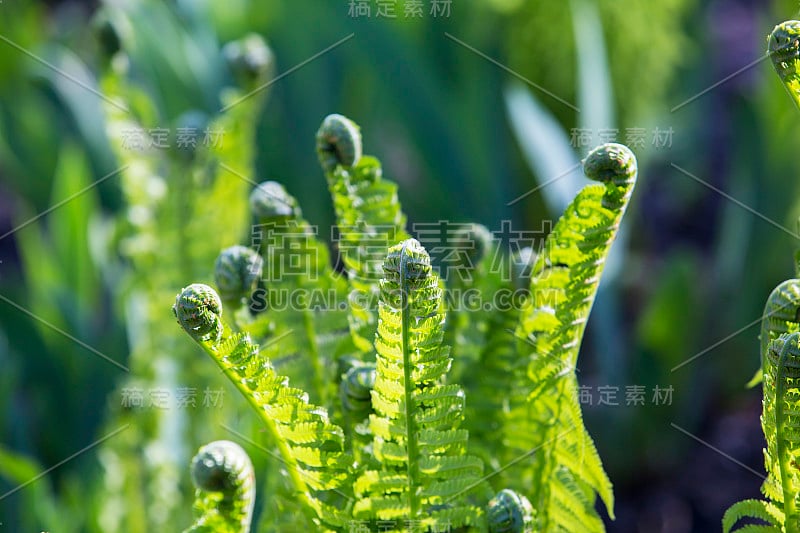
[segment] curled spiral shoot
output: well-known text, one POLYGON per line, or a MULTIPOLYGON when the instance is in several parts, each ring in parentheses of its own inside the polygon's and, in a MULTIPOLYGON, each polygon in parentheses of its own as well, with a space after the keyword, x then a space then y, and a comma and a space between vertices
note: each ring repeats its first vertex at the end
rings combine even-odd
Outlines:
POLYGON ((362 157, 362 141, 359 127, 352 121, 342 115, 332 114, 324 119, 316 135, 316 148, 321 165, 326 172, 331 172, 338 164, 347 167, 353 167, 362 157))
POLYGON ((223 250, 216 260, 214 274, 216 286, 222 299, 227 302, 235 302, 247 297, 251 294, 262 275, 263 265, 263 260, 261 256, 249 247, 236 245, 223 250))
POLYGON ((197 340, 218 342, 222 336, 223 328, 221 319, 222 311, 222 304, 218 295, 211 287, 203 284, 195 283, 183 289, 177 296, 173 308, 173 312, 182 328, 191 336, 197 340))
POLYGON ((249 34, 241 39, 227 43, 222 50, 223 57, 237 83, 244 89, 248 89, 267 77, 272 70, 274 63, 274 56, 271 50, 262 37, 256 34, 249 34))
POLYGON ((487 513, 490 533, 533 533, 534 511, 530 502, 526 497, 510 489, 503 489, 489 502, 487 513))
POLYGON ((249 198, 250 208, 253 215, 259 222, 266 222, 282 218, 295 218, 301 216, 301 212, 299 207, 295 198, 290 195, 280 183, 273 181, 265 181, 253 189, 249 198))
POLYGON ((604 207, 615 209, 624 205, 632 192, 637 172, 637 162, 635 156, 628 147, 617 143, 607 143, 597 147, 590 152, 583 161, 584 174, 590 179, 615 186, 615 190, 607 192, 603 200, 604 207))
POLYGON ((345 373, 340 384, 339 391, 343 409, 349 413, 366 416, 372 408, 371 401, 371 392, 375 386, 376 374, 376 367, 374 363, 356 363, 345 373))
POLYGON ((224 439, 207 444, 200 449, 191 462, 191 478, 197 490, 195 506, 199 519, 187 532, 217 531, 249 533, 255 499, 255 476, 253 466, 246 452, 236 443, 224 439))
POLYGON ((776 26, 768 37, 768 53, 771 58, 774 67, 779 77, 797 106, 800 107, 800 70, 798 66, 800 62, 800 21, 790 20, 776 26))
POLYGON ((779 284, 768 297, 764 309, 760 335, 761 353, 765 355, 769 344, 783 334, 800 330, 800 279, 789 279, 779 284))

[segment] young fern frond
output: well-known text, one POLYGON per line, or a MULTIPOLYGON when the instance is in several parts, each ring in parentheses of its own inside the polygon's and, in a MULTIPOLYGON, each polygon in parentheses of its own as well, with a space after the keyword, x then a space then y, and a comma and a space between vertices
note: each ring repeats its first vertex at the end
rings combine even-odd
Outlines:
POLYGON ((255 504, 255 473, 251 462, 246 452, 236 443, 222 440, 213 442, 202 447, 192 461, 191 472, 193 482, 197 490, 194 505, 197 521, 184 533, 249 533, 255 504))
POLYGON ((774 68, 795 105, 800 109, 800 21, 790 20, 776 26, 768 37, 768 53, 771 57, 774 68))
POLYGON ((448 265, 447 288, 451 297, 448 300, 447 319, 444 336, 444 343, 452 347, 451 352, 454 361, 451 375, 453 379, 460 382, 466 372, 476 369, 494 314, 503 311, 496 308, 495 296, 507 287, 507 272, 499 260, 499 248, 489 230, 480 224, 468 224, 456 231, 452 237, 448 237, 447 245, 459 251, 452 265, 448 265))
POLYGON ((405 228, 406 218, 400 209, 396 183, 383 179, 380 162, 372 156, 362 156, 362 139, 357 125, 342 115, 328 115, 317 132, 317 151, 321 166, 325 172, 333 202, 339 234, 339 250, 347 276, 349 288, 349 318, 351 333, 357 348, 364 352, 372 351, 376 325, 375 305, 377 301, 378 283, 382 276, 381 266, 388 247, 408 238, 405 228))
POLYGON ((331 400, 335 395, 335 356, 352 350, 349 338, 346 312, 329 304, 343 301, 346 289, 344 280, 335 274, 329 264, 328 249, 317 240, 312 228, 304 218, 296 200, 278 182, 264 182, 253 190, 250 197, 250 207, 255 223, 252 233, 253 241, 264 261, 263 282, 265 290, 262 302, 266 308, 252 323, 238 324, 256 338, 264 341, 266 355, 297 383, 301 384, 313 393, 315 401, 326 407, 331 407, 331 400))
POLYGON ((636 159, 627 147, 617 144, 605 144, 593 150, 583 162, 586 176, 602 183, 585 187, 571 203, 546 240, 544 252, 538 256, 532 266, 529 304, 521 310, 516 336, 525 341, 521 346, 528 354, 527 379, 521 379, 518 371, 513 387, 518 391, 527 392, 527 402, 512 392, 512 409, 508 418, 506 439, 516 454, 536 449, 529 466, 517 483, 520 489, 531 486, 530 500, 537 511, 537 531, 603 531, 604 527, 595 510, 595 494, 598 494, 613 518, 613 497, 611 484, 605 473, 594 445, 583 424, 577 392, 576 363, 583 333, 596 294, 604 264, 633 190, 637 173, 636 159))
POLYGON ((765 354, 769 344, 783 334, 800 331, 800 279, 789 279, 778 285, 769 296, 765 305, 761 325, 760 338, 761 354, 765 354))
POLYGON ((800 332, 783 333, 769 343, 762 355, 763 367, 763 400, 762 427, 767 445, 764 452, 767 477, 761 489, 769 501, 746 500, 733 505, 725 514, 723 521, 723 532, 746 531, 753 524, 746 524, 739 528, 734 528, 741 519, 753 519, 765 522, 776 532, 793 533, 800 531, 800 475, 797 465, 800 460, 800 375, 800 332))
POLYGON ((390 248, 383 269, 378 329, 375 341, 377 356, 377 370, 372 399, 375 414, 371 415, 369 426, 374 437, 373 450, 376 467, 367 470, 356 480, 355 489, 358 500, 354 508, 354 516, 368 519, 391 520, 417 520, 424 528, 475 526, 483 520, 482 509, 467 501, 465 495, 479 485, 483 466, 479 459, 466 455, 468 433, 457 428, 462 418, 465 397, 460 387, 445 384, 445 376, 450 367, 449 347, 441 346, 444 318, 441 308, 442 295, 437 276, 431 269, 429 256, 416 240, 410 239, 390 248))
POLYGON ((282 457, 296 496, 305 502, 308 509, 313 510, 321 527, 341 527, 345 521, 353 458, 344 451, 344 436, 341 428, 331 423, 325 409, 309 403, 307 393, 289 386, 288 379, 277 374, 269 361, 260 355, 258 345, 254 344, 247 333, 230 333, 229 328, 225 328, 221 318, 222 310, 218 297, 210 287, 194 283, 179 293, 173 309, 181 325, 219 366, 257 412, 265 424, 282 457), (222 335, 210 334, 222 330, 222 335))
POLYGON ((502 489, 489 503, 487 509, 487 515, 490 533, 533 533, 535 511, 529 501, 525 496, 508 489, 502 489))
POLYGON ((253 249, 239 245, 235 245, 222 251, 215 262, 214 269, 214 279, 220 295, 226 307, 235 309, 241 306, 242 302, 250 298, 262 276, 263 268, 263 260, 253 249))

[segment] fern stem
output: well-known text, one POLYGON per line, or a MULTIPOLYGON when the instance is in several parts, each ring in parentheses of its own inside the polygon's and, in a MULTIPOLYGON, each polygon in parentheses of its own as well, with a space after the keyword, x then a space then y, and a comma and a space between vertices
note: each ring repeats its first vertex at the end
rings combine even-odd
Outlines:
POLYGON ((408 261, 411 255, 406 251, 409 241, 405 241, 400 256, 400 274, 402 325, 402 342, 404 370, 405 409, 406 423, 406 438, 408 453, 408 487, 410 519, 414 519, 417 515, 419 506, 419 500, 416 493, 416 489, 419 485, 417 472, 418 468, 419 454, 417 443, 417 429, 414 417, 414 394, 415 386, 412 377, 412 363, 409 348, 409 336, 411 325, 410 307, 408 299, 409 293, 409 280, 411 275, 408 271, 408 261))

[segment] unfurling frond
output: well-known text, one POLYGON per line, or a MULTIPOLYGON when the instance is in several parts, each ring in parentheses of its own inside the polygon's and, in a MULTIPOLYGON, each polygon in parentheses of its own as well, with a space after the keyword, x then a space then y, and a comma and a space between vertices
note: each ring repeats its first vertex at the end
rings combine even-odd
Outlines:
POLYGON ((202 447, 192 461, 191 470, 192 479, 196 488, 195 509, 198 519, 192 527, 186 530, 186 533, 249 533, 255 500, 255 475, 253 466, 246 452, 238 445, 230 441, 216 441, 202 447))
POLYGON ((218 295, 213 289, 203 284, 192 284, 181 291, 176 298, 173 312, 182 328, 196 340, 200 342, 210 341, 215 342, 221 338, 223 328, 221 320, 222 304, 218 295))
POLYGON ((441 528, 445 521, 449 527, 476 526, 483 518, 481 509, 469 500, 470 492, 481 484, 482 462, 466 454, 468 434, 457 428, 462 418, 465 396, 459 386, 445 384, 445 376, 450 367, 449 349, 441 345, 444 317, 441 308, 442 295, 437 276, 432 271, 428 254, 416 240, 409 239, 391 248, 384 264, 377 336, 375 342, 377 353, 377 374, 371 401, 376 414, 371 415, 369 427, 374 437, 373 450, 376 468, 365 471, 356 482, 355 489, 358 499, 353 512, 356 517, 384 520, 417 520, 427 528, 441 528))
POLYGON ((597 290, 605 262, 632 193, 637 174, 636 158, 627 147, 617 144, 605 144, 591 151, 583 162, 586 176, 602 183, 585 187, 567 208, 546 240, 544 252, 536 257, 531 269, 529 304, 521 310, 516 336, 524 341, 529 354, 526 372, 517 369, 513 388, 521 394, 512 396, 505 440, 517 454, 536 448, 531 466, 514 487, 534 486, 530 499, 537 512, 537 530, 546 531, 566 530, 603 531, 604 527, 595 509, 595 494, 599 495, 613 518, 613 497, 611 484, 604 471, 593 442, 584 426, 577 394, 576 364, 583 334, 597 290))
POLYGON ((349 314, 350 330, 357 348, 365 353, 371 351, 377 323, 375 310, 382 264, 388 247, 408 238, 405 230, 406 218, 400 209, 396 183, 383 179, 380 162, 372 156, 362 156, 362 141, 358 126, 342 115, 329 115, 323 122, 317 134, 317 151, 322 168, 325 172, 333 202, 337 222, 339 250, 347 275, 349 290, 349 314))
POLYGON ((794 103, 800 108, 800 67, 800 30, 800 21, 790 20, 776 26, 768 37, 768 53, 779 77, 794 103))
POLYGON ((489 502, 487 514, 490 533, 533 533, 535 511, 527 498, 510 489, 503 489, 489 502))
MULTIPOLYGON (((220 367, 261 417, 278 447, 294 489, 298 495, 315 514, 314 518, 322 525, 329 527, 342 526, 344 520, 348 486, 353 459, 344 451, 344 437, 342 429, 330 422, 326 409, 309 403, 306 393, 289 385, 288 379, 277 374, 269 361, 260 355, 258 346, 252 342, 247 334, 235 333, 224 335, 219 339, 195 336, 182 322, 181 324, 220 367)), ((207 295, 214 292, 210 287, 194 284, 192 290, 207 295)), ((219 314, 215 314, 216 320, 221 320, 219 314)))
POLYGON ((249 297, 255 288, 258 281, 262 277, 263 260, 256 252, 246 246, 236 245, 222 250, 215 263, 214 278, 221 297, 226 302, 235 303, 249 297))
MULTIPOLYGON (((729 508, 723 519, 723 533, 731 532, 740 520, 747 519, 766 522, 765 530, 778 532, 793 533, 800 531, 800 514, 797 509, 800 502, 800 475, 796 466, 800 460, 800 381, 800 332, 782 333, 767 345, 762 355, 763 373, 763 410, 761 420, 766 443, 764 452, 767 477, 761 488, 768 501, 748 500, 740 501, 729 508)), ((734 530, 742 532, 756 526, 745 524, 734 530)))
POLYGON ((334 170, 336 166, 352 167, 360 160, 362 153, 362 141, 360 131, 356 124, 342 115, 332 114, 325 118, 317 133, 316 139, 317 143, 317 153, 321 164, 326 173, 334 170))

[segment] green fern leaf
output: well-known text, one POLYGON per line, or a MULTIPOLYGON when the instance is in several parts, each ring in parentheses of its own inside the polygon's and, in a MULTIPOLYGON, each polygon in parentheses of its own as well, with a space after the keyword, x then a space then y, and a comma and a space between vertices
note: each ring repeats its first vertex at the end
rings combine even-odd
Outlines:
POLYGON ((262 303, 266 309, 253 321, 239 326, 265 345, 264 354, 296 382, 314 394, 314 400, 330 408, 337 391, 336 357, 353 351, 348 332, 347 313, 338 305, 346 299, 346 285, 344 280, 333 272, 329 264, 328 250, 317 238, 312 228, 303 217, 295 199, 278 182, 264 182, 254 189, 250 198, 250 205, 254 220, 252 239, 264 261, 264 267, 262 303))
POLYGON ((351 479, 352 459, 344 450, 344 437, 342 429, 330 422, 326 409, 309 403, 307 394, 302 390, 290 387, 288 379, 276 373, 270 362, 259 354, 259 348, 246 333, 230 333, 221 320, 222 307, 212 288, 195 283, 186 288, 178 295, 173 309, 180 323, 219 366, 257 412, 264 422, 280 452, 297 497, 303 500, 322 526, 339 527, 346 521, 351 479))
POLYGON ((596 294, 604 264, 633 190, 637 173, 636 160, 628 148, 617 144, 607 144, 594 149, 583 162, 587 177, 602 183, 585 187, 567 208, 545 243, 545 250, 533 263, 528 304, 522 309, 516 334, 526 342, 520 345, 528 356, 527 379, 515 378, 505 437, 513 456, 534 450, 530 466, 516 483, 519 488, 532 487, 531 502, 537 510, 538 529, 544 531, 564 530, 603 531, 604 527, 594 508, 595 493, 599 495, 613 519, 613 492, 593 443, 584 426, 578 400, 575 369, 583 332, 596 294), (519 390, 528 390, 527 402, 521 402, 519 390))
POLYGON ((458 386, 443 384, 451 363, 448 348, 441 345, 443 330, 442 295, 437 276, 431 270, 429 256, 416 240, 410 239, 390 248, 384 265, 378 325, 375 345, 377 353, 376 378, 372 398, 375 414, 371 415, 369 427, 374 437, 373 450, 375 464, 357 479, 355 489, 358 500, 353 508, 356 518, 388 520, 419 520, 427 528, 440 527, 445 519, 450 527, 473 526, 484 519, 483 510, 464 496, 479 485, 483 466, 479 459, 466 455, 468 433, 456 429, 463 416, 464 393, 458 386))
MULTIPOLYGON (((780 533, 782 529, 784 517, 782 511, 770 503, 758 500, 749 499, 738 502, 729 508, 725 513, 722 521, 723 533, 730 533, 738 521, 747 518, 761 520, 770 525, 767 526, 761 525, 761 531, 766 531, 780 533)), ((742 532, 746 531, 745 526, 736 530, 742 532)))
POLYGON ((375 309, 379 282, 382 276, 381 267, 387 247, 408 237, 405 229, 406 219, 400 208, 396 183, 383 179, 380 162, 372 156, 362 156, 362 141, 357 125, 342 115, 329 115, 323 122, 317 134, 317 150, 321 164, 326 175, 333 202, 339 234, 338 245, 350 287, 349 308, 350 329, 356 346, 364 352, 370 352, 377 322, 375 309))
POLYGON ((776 26, 768 37, 768 52, 777 73, 787 91, 795 104, 800 108, 800 51, 800 21, 790 20, 776 26))

